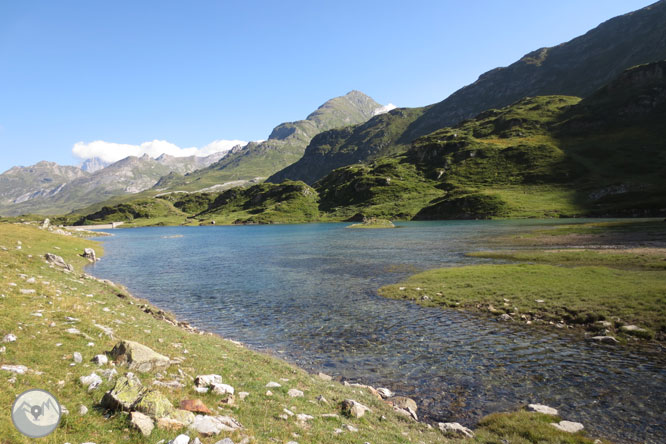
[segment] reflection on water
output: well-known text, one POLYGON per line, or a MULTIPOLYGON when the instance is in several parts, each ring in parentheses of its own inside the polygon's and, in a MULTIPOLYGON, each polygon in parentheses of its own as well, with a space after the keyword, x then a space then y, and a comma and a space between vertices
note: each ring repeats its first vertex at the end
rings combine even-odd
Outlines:
POLYGON ((125 284, 135 295, 145 298, 200 327, 240 341, 254 348, 274 351, 305 368, 392 389, 418 400, 421 415, 428 419, 472 424, 482 415, 537 401, 557 408, 565 419, 583 422, 588 430, 619 442, 666 442, 666 359, 663 353, 638 353, 621 348, 588 343, 577 336, 512 324, 500 323, 472 314, 420 306, 378 297, 375 289, 425 269, 483 261, 463 256, 466 251, 482 248, 485 237, 525 229, 542 221, 457 221, 408 223, 394 230, 347 230, 342 224, 218 227, 170 227, 115 230, 113 238, 103 238, 107 255, 90 270, 93 274, 125 284))

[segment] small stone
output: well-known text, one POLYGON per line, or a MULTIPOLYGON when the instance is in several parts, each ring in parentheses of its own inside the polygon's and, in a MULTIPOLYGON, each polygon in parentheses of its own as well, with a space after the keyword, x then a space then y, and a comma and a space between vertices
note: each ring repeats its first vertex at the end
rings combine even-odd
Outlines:
POLYGON ((28 370, 27 366, 21 365, 2 365, 0 368, 2 370, 18 374, 25 374, 28 370))
POLYGON ((296 416, 297 420, 301 422, 305 422, 309 420, 314 419, 314 417, 310 415, 304 414, 297 414, 296 416))
POLYGON ((152 432, 155 426, 153 420, 148 416, 142 413, 138 412, 131 412, 130 416, 131 416, 130 422, 133 427, 137 429, 145 436, 149 436, 152 432))
POLYGON ((324 396, 322 395, 320 395, 316 397, 316 399, 317 401, 323 404, 328 404, 328 402, 324 396))
POLYGON ((108 362, 108 357, 104 354, 99 354, 95 356, 94 356, 92 360, 92 362, 96 363, 98 365, 106 365, 108 362))
POLYGON ((350 432, 358 432, 358 428, 355 427, 351 425, 347 424, 343 424, 343 428, 350 432))
POLYGON ((301 391, 297 389, 291 389, 286 393, 291 397, 303 397, 304 395, 305 394, 301 391))
POLYGON ((318 378, 324 381, 331 381, 332 379, 332 377, 328 375, 321 372, 320 371, 317 375, 318 378))
POLYGON ((267 396, 271 396, 274 394, 269 390, 267 390, 265 394, 267 396))
POLYGON ((222 384, 223 380, 221 375, 213 374, 206 375, 200 375, 195 378, 194 382, 196 386, 201 387, 208 387, 214 384, 222 384))
POLYGON ((214 444, 234 444, 234 442, 229 438, 224 438, 224 439, 217 442, 214 444))
POLYGON ((7 347, 3 346, 1 347, 0 348, 0 353, 4 353, 6 352, 6 348, 7 347))
POLYGON ((602 343, 609 344, 615 344, 620 342, 613 336, 603 335, 605 336, 594 336, 589 339, 591 340, 602 343))
POLYGON ((79 334, 81 333, 78 329, 74 328, 70 328, 64 331, 67 333, 72 334, 79 334))
POLYGON ((354 400, 347 399, 342 402, 342 410, 344 414, 357 418, 364 416, 365 412, 371 410, 365 406, 354 400))
POLYGON ((32 289, 21 289, 19 290, 21 294, 35 294, 36 292, 36 290, 32 289))
POLYGON ((92 391, 102 384, 103 380, 94 372, 87 376, 82 376, 78 379, 83 386, 88 388, 88 391, 92 391))
POLYGON ((529 404, 526 409, 529 411, 541 413, 543 414, 557 416, 558 414, 558 410, 554 408, 541 404, 529 404))
POLYGON ((509 314, 505 313, 499 316, 499 320, 504 321, 511 321, 513 319, 509 314))
POLYGON ((189 427, 190 429, 195 431, 204 436, 209 436, 216 435, 223 431, 228 432, 232 432, 241 428, 242 428, 241 424, 233 418, 226 416, 209 416, 197 415, 193 423, 189 427))
POLYGON ((202 401, 198 399, 192 400, 182 400, 180 403, 180 409, 196 413, 213 414, 213 413, 202 401))
POLYGON ((194 389, 197 393, 204 394, 209 392, 211 390, 207 387, 194 387, 194 389))
POLYGON ((281 384, 280 384, 276 382, 271 381, 267 383, 265 387, 268 388, 276 388, 281 387, 281 384))
POLYGON ((75 363, 82 363, 83 359, 81 354, 78 352, 74 352, 73 355, 73 359, 75 363))
POLYGON ((248 395, 249 397, 249 393, 247 392, 239 392, 239 396, 240 400, 244 400, 248 395))
POLYGON ((189 444, 190 440, 189 436, 182 434, 167 443, 170 444, 189 444))
POLYGON ((445 436, 450 437, 458 437, 473 438, 474 434, 472 430, 456 422, 450 423, 438 423, 439 428, 445 436))
POLYGON ((213 393, 220 395, 231 394, 233 395, 235 391, 233 387, 227 384, 217 383, 213 383, 212 385, 212 389, 213 393))
POLYGON ((88 408, 86 407, 87 406, 81 405, 79 409, 79 414, 82 416, 87 414, 88 412, 88 408))
POLYGON ((394 394, 392 391, 387 388, 379 388, 378 387, 377 392, 383 399, 391 398, 394 394))
POLYGON ((17 336, 11 333, 6 335, 3 338, 3 342, 8 343, 17 341, 17 336))
POLYGON ((557 423, 551 423, 552 426, 564 432, 571 433, 576 433, 583 430, 584 428, 583 424, 576 422, 568 421, 564 420, 557 423))

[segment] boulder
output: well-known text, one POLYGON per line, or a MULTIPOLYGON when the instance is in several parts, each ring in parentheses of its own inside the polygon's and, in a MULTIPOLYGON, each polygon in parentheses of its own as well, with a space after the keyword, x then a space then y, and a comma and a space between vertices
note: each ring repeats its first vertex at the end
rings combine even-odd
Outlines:
POLYGON ((168 416, 174 409, 172 403, 160 392, 156 390, 150 390, 145 393, 134 407, 134 409, 147 415, 153 418, 159 418, 168 416))
POLYGON ((195 414, 191 412, 184 410, 180 409, 176 409, 167 416, 162 418, 157 418, 157 424, 158 428, 162 429, 173 430, 178 430, 187 427, 193 423, 195 418, 195 414))
POLYGON ((195 378, 194 382, 197 387, 208 387, 214 384, 221 384, 223 381, 221 375, 213 374, 207 375, 200 375, 195 378))
POLYGON ((130 418, 130 422, 133 427, 137 429, 145 436, 149 436, 152 432, 155 426, 153 420, 148 416, 142 413, 138 412, 131 412, 130 418))
POLYGON ((554 408, 545 405, 539 404, 529 404, 526 409, 529 411, 541 413, 543 414, 557 416, 558 414, 558 410, 554 408))
POLYGON ((371 410, 367 407, 354 400, 347 399, 342 402, 342 410, 343 414, 353 417, 358 418, 362 417, 366 412, 371 410))
POLYGON ((154 351, 148 347, 137 342, 124 340, 115 345, 110 353, 114 360, 119 364, 126 364, 129 369, 141 372, 147 372, 167 369, 171 363, 169 358, 154 351))
POLYGON ((194 420, 194 422, 188 427, 192 430, 195 431, 204 436, 209 436, 216 435, 223 431, 228 432, 232 432, 243 427, 238 421, 228 416, 209 416, 197 415, 194 420))
POLYGON ((180 409, 195 413, 214 414, 200 399, 195 399, 193 400, 182 400, 180 403, 180 409))
POLYGON ((85 248, 83 253, 82 256, 93 262, 96 262, 97 260, 95 250, 91 248, 85 248))
POLYGON ((383 399, 387 399, 392 397, 394 394, 390 389, 386 388, 377 388, 377 392, 383 399))
POLYGON ((568 421, 564 420, 557 423, 551 423, 552 426, 564 432, 571 433, 576 433, 582 431, 584 428, 583 424, 576 422, 568 421))
POLYGON ((141 383, 137 378, 130 374, 127 375, 119 378, 118 379, 113 389, 107 392, 103 397, 101 401, 101 405, 106 408, 114 410, 119 410, 130 411, 146 392, 146 389, 142 387, 141 383))
POLYGON ((467 428, 456 422, 450 423, 438 423, 438 427, 442 432, 445 436, 455 438, 459 437, 468 438, 474 438, 474 432, 468 428, 467 428))
POLYGON ((50 220, 49 218, 45 218, 42 223, 40 227, 40 228, 44 229, 48 229, 50 225, 50 220))
POLYGON ((74 270, 72 266, 71 265, 66 263, 62 257, 51 253, 46 253, 45 256, 46 261, 51 264, 58 267, 62 268, 65 270, 69 271, 73 271, 74 270))

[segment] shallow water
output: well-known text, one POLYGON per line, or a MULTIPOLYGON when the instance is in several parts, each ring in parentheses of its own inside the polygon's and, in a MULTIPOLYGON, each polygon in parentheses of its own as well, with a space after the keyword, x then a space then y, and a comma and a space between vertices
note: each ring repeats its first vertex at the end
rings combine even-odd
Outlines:
POLYGON ((455 421, 470 425, 487 413, 514 409, 534 401, 558 408, 565 419, 582 422, 591 433, 621 442, 665 443, 666 439, 666 355, 588 343, 577 334, 498 322, 475 314, 422 307, 411 303, 380 298, 375 289, 429 268, 483 262, 463 254, 482 247, 489 236, 528 229, 548 221, 453 221, 449 222, 409 222, 394 230, 348 230, 344 224, 140 228, 114 231, 115 237, 103 238, 107 255, 89 270, 92 274, 124 284, 136 295, 145 298, 197 326, 240 341, 256 349, 269 350, 305 368, 377 386, 385 386, 418 400, 420 415, 430 420, 455 421))

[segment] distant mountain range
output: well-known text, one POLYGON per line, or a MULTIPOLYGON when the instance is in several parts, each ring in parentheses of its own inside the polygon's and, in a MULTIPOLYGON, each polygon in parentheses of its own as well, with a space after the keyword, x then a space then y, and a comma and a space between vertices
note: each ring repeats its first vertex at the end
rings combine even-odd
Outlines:
POLYGON ((313 136, 323 131, 342 126, 360 123, 391 108, 383 106, 359 91, 352 91, 345 95, 329 100, 301 121, 283 123, 274 128, 268 140, 235 147, 228 152, 218 153, 205 157, 175 157, 164 154, 155 159, 145 155, 139 158, 131 156, 109 165, 96 158, 85 161, 81 167, 64 167, 46 161, 31 167, 16 167, 0 175, 0 214, 15 215, 30 213, 45 214, 61 214, 120 196, 134 194, 154 187, 156 191, 175 190, 198 190, 218 185, 225 189, 224 183, 231 182, 231 186, 248 183, 257 176, 263 179, 299 159, 313 136))
POLYGON ((43 162, 27 167, 14 167, 0 175, 0 215, 14 215, 31 213, 50 214, 61 214, 120 195, 136 193, 151 187, 162 177, 172 172, 183 174, 203 168, 218 160, 227 153, 217 153, 206 157, 175 157, 164 154, 155 159, 145 155, 141 157, 131 156, 101 168, 101 161, 91 160, 80 168, 72 166, 62 166, 52 162, 43 162))

